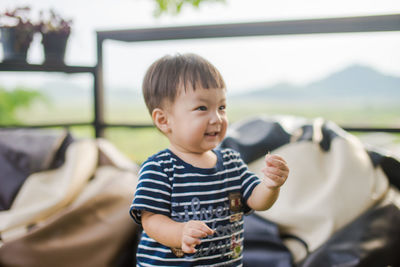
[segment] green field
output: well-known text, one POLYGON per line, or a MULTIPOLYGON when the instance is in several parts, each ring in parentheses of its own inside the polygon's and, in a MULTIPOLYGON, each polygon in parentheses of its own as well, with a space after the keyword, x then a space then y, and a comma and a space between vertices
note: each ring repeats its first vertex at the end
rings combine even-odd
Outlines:
MULTIPOLYGON (((242 119, 261 114, 274 115, 291 115, 311 118, 321 117, 341 125, 384 127, 400 127, 400 105, 388 105, 380 104, 372 105, 336 104, 316 103, 269 103, 265 101, 253 101, 249 102, 239 101, 232 101, 228 103, 228 116, 231 124, 242 119)), ((138 163, 142 162, 150 155, 167 146, 167 139, 154 128, 137 129, 129 128, 108 128, 105 132, 106 138, 131 159, 138 163)), ((21 122, 29 124, 44 123, 57 123, 79 121, 92 121, 93 116, 90 105, 64 106, 59 105, 55 106, 48 104, 44 105, 39 103, 27 109, 18 111, 18 116, 21 122)), ((138 102, 131 105, 114 105, 110 102, 106 107, 106 121, 109 123, 151 123, 149 114, 145 108, 143 103, 138 102)), ((74 136, 80 138, 93 137, 93 130, 89 127, 74 127, 70 129, 74 136)), ((394 140, 400 144, 400 136, 396 134, 394 140)))

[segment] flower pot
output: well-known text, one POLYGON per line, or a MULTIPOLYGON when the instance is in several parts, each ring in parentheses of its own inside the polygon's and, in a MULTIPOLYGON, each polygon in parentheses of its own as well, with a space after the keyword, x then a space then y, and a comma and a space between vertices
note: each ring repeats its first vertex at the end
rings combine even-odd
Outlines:
POLYGON ((1 41, 3 49, 3 62, 26 62, 27 54, 28 49, 32 41, 33 37, 34 31, 21 27, 1 27, 1 41))
POLYGON ((44 55, 45 57, 44 64, 64 64, 64 60, 66 49, 67 43, 69 36, 69 34, 54 32, 50 32, 42 34, 42 42, 44 50, 44 55))

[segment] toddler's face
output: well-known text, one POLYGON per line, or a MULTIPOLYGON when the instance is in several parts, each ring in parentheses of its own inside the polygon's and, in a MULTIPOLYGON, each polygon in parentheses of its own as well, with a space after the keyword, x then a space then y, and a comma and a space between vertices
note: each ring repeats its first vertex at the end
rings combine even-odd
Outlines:
POLYGON ((200 153, 205 152, 214 148, 222 141, 226 133, 228 122, 226 112, 226 102, 225 89, 209 89, 197 88, 195 91, 191 89, 185 90, 181 89, 174 102, 168 110, 168 116, 171 133, 167 135, 172 146, 182 151, 200 153))

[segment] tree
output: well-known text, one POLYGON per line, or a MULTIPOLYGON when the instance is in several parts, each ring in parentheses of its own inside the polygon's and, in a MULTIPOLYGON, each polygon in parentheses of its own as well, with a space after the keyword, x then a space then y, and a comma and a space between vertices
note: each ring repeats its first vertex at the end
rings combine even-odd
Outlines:
POLYGON ((20 123, 16 115, 16 111, 21 108, 28 107, 32 104, 35 100, 44 99, 44 97, 41 93, 37 91, 24 88, 16 88, 9 91, 4 89, 0 87, 0 123, 5 125, 10 124, 16 124, 20 123))
POLYGON ((179 14, 181 10, 184 5, 191 5, 196 8, 199 8, 200 4, 206 2, 216 2, 225 3, 225 0, 155 0, 157 4, 157 7, 155 11, 155 16, 159 16, 164 13, 177 14, 179 14))

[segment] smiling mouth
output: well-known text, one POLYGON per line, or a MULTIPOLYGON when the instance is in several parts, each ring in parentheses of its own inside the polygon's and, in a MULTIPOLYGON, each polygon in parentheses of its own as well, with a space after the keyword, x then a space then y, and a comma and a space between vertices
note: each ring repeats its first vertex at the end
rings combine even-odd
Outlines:
POLYGON ((217 136, 219 132, 209 132, 204 134, 207 136, 217 136))

